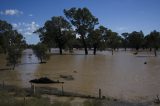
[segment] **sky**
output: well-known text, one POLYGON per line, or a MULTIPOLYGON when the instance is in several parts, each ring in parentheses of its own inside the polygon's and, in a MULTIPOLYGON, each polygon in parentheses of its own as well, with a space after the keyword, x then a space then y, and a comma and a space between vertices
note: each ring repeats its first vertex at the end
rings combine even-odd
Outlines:
POLYGON ((69 9, 73 7, 81 8, 86 7, 90 10, 95 17, 99 19, 99 25, 102 25, 114 31, 119 33, 119 35, 124 32, 140 31, 141 30, 145 33, 143 34, 148 34, 152 31, 155 30, 160 31, 160 0, 0 0, 0 20, 4 20, 11 24, 12 24, 13 28, 15 29, 24 36, 28 44, 35 44, 39 42, 39 38, 37 34, 32 33, 39 28, 43 26, 46 21, 51 19, 51 17, 56 16, 64 16, 65 18, 63 11, 65 9, 69 9))

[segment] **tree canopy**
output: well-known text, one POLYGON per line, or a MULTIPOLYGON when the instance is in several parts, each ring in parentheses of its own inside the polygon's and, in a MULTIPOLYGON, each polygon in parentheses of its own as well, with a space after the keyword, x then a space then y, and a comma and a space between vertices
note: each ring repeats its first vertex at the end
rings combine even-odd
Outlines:
POLYGON ((55 16, 51 18, 51 20, 46 21, 44 25, 45 26, 41 28, 36 31, 36 32, 40 34, 39 36, 41 41, 45 44, 49 46, 47 47, 51 47, 55 46, 59 48, 59 51, 61 55, 62 53, 62 47, 63 49, 67 41, 67 37, 70 36, 71 33, 68 32, 71 32, 72 29, 70 24, 67 20, 66 21, 64 17, 60 16, 55 16))
POLYGON ((67 18, 75 28, 76 32, 80 35, 85 49, 85 53, 87 56, 88 52, 87 48, 86 39, 87 37, 89 32, 93 30, 96 24, 97 26, 98 22, 98 18, 95 18, 89 10, 90 9, 84 8, 69 8, 71 9, 67 10, 65 8, 64 13, 67 18))
POLYGON ((13 30, 12 25, 8 23, 5 21, 0 20, 0 47, 1 53, 3 53, 7 54, 7 60, 8 64, 13 66, 13 70, 14 69, 16 64, 18 63, 21 56, 21 55, 23 48, 25 48, 26 43, 24 37, 19 33, 15 30, 13 30))

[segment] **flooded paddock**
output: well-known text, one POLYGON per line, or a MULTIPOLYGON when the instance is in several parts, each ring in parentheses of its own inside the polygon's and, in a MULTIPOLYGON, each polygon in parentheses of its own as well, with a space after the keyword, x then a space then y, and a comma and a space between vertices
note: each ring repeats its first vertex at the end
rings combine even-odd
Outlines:
MULTIPOLYGON (((133 55, 133 52, 129 51, 126 52, 124 51, 115 52, 113 56, 110 51, 97 52, 97 55, 85 55, 83 51, 75 51, 74 55, 55 55, 55 54, 51 56, 49 61, 45 64, 38 64, 38 60, 30 49, 28 49, 23 52, 23 54, 20 65, 16 66, 14 71, 10 70, 6 70, 0 71, 0 82, 4 81, 8 84, 15 85, 23 87, 30 87, 29 81, 34 78, 47 77, 51 79, 56 80, 64 81, 64 91, 77 92, 82 94, 89 95, 98 96, 98 90, 101 89, 102 91, 102 95, 106 96, 113 97, 124 100, 139 100, 137 101, 146 100, 151 100, 158 94, 160 94, 160 56, 156 57, 153 56, 153 53, 147 52, 141 52, 137 55, 133 55), (72 80, 66 80, 59 75, 72 75, 74 79, 72 80), (148 64, 144 64, 145 61, 148 64)), ((1 54, 0 64, 0 68, 3 68, 5 65, 5 57, 1 54)), ((44 86, 48 86, 56 88, 61 89, 61 84, 49 84, 44 86)), ((93 52, 90 50, 90 54, 93 52)))

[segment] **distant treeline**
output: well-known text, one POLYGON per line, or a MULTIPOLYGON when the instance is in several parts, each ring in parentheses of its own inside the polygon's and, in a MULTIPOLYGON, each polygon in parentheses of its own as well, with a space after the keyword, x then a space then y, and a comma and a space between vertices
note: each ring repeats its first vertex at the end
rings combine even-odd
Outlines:
POLYGON ((63 14, 67 17, 58 16, 54 16, 49 20, 45 22, 43 27, 39 28, 35 33, 39 34, 40 39, 41 43, 45 44, 48 48, 56 47, 60 48, 59 49, 60 54, 62 54, 62 49, 66 49, 72 51, 74 47, 75 48, 84 48, 86 56, 88 53, 88 48, 93 48, 93 54, 96 54, 96 50, 104 50, 107 48, 112 48, 112 50, 116 49, 117 48, 128 48, 133 48, 137 50, 138 52, 139 48, 154 50, 154 52, 156 56, 156 51, 160 46, 160 33, 156 31, 152 31, 150 34, 146 35, 141 31, 137 32, 138 31, 134 31, 131 33, 126 32, 119 35, 118 33, 114 32, 110 29, 106 28, 106 27, 99 24, 98 20, 99 19, 92 15, 92 13, 86 8, 72 8, 67 10, 65 9, 63 14))

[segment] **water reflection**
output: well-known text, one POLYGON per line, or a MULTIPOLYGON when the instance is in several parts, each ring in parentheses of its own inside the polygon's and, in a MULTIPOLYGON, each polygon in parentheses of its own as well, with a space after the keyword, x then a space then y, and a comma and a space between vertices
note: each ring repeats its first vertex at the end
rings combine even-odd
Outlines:
POLYGON ((25 87, 28 87, 29 84, 30 86, 29 81, 30 80, 34 78, 36 77, 32 74, 37 70, 37 69, 39 65, 39 61, 37 59, 37 57, 36 57, 31 49, 28 49, 23 51, 23 55, 21 59, 21 63, 18 65, 17 70, 20 75, 22 82, 22 84, 21 85, 25 87))

